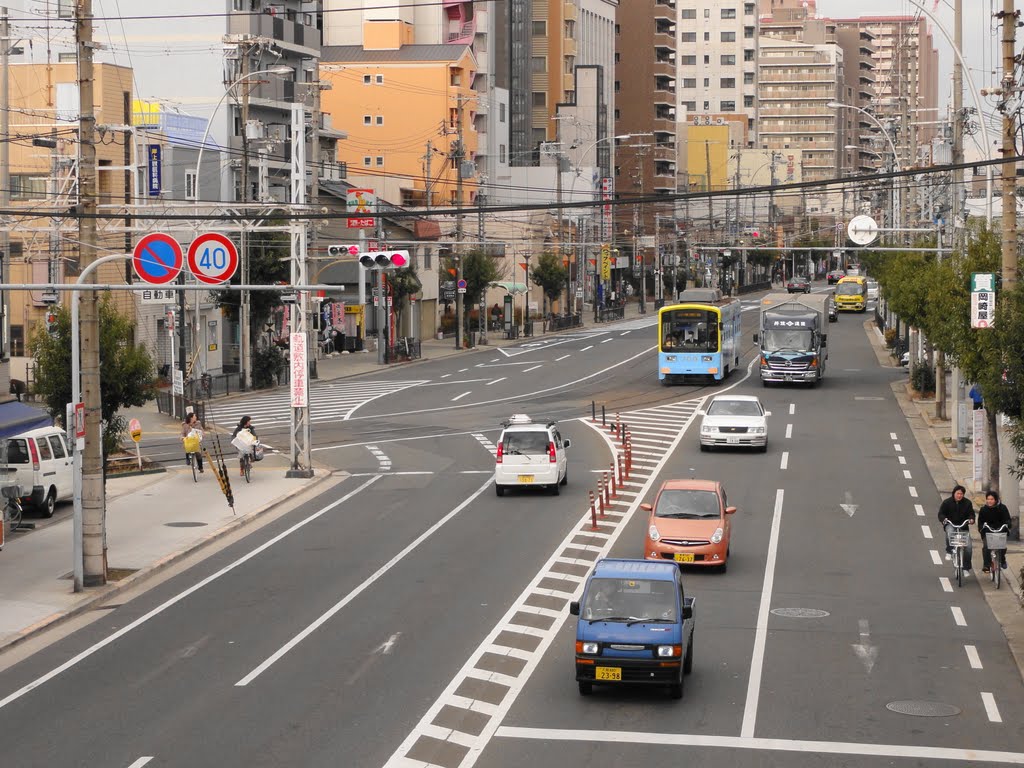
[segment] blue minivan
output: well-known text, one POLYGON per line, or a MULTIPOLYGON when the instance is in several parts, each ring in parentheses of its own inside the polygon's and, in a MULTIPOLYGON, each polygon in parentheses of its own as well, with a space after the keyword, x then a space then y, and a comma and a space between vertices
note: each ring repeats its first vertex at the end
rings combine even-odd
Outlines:
POLYGON ((680 569, 675 563, 627 559, 602 559, 597 562, 587 581, 581 601, 570 603, 570 613, 578 617, 576 634, 575 669, 580 695, 590 695, 594 684, 636 683, 666 685, 674 699, 682 698, 685 674, 691 673, 693 661, 694 598, 685 596, 680 569))

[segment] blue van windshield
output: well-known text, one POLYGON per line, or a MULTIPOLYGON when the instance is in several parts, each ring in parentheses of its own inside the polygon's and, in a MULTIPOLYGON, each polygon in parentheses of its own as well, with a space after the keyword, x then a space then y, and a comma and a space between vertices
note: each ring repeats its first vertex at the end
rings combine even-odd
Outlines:
POLYGON ((666 621, 675 622, 677 618, 677 604, 675 584, 669 581, 638 579, 596 578, 590 582, 585 600, 580 612, 581 618, 591 621, 614 621, 619 622, 642 621, 666 621))

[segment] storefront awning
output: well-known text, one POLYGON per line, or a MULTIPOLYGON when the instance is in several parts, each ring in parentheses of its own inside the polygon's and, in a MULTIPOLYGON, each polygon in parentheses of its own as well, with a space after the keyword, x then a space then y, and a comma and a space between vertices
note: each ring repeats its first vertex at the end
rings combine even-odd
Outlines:
POLYGON ((490 284, 491 286, 501 288, 507 292, 514 295, 523 294, 527 292, 527 286, 523 283, 519 283, 511 281, 498 281, 490 284))
POLYGON ((16 400, 0 404, 0 438, 11 437, 41 427, 52 426, 53 421, 47 412, 33 407, 16 400))

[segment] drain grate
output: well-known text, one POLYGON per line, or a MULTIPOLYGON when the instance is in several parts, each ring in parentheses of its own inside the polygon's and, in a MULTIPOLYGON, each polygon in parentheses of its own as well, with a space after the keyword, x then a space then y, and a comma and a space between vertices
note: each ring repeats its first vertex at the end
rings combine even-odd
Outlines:
POLYGON ((773 615, 790 618, 823 618, 829 616, 829 612, 823 610, 806 608, 779 608, 770 610, 773 615))
POLYGON ((961 709, 953 705, 937 702, 913 700, 896 701, 886 704, 886 708, 894 712, 907 715, 923 717, 949 717, 961 714, 961 709))
POLYGON ((209 524, 202 522, 191 522, 185 521, 183 522, 173 522, 165 523, 165 526, 170 527, 178 527, 182 528, 193 527, 203 527, 209 524))

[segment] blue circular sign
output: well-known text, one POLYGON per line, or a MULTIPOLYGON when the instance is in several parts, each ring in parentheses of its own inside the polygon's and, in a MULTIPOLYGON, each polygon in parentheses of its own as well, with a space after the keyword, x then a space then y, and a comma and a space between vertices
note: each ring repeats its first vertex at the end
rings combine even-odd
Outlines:
POLYGON ((460 289, 466 289, 467 287, 467 281, 464 279, 460 279, 457 283, 457 287, 460 289))
POLYGON ((134 249, 132 263, 136 274, 140 280, 150 284, 166 284, 172 282, 178 277, 183 265, 183 253, 180 244, 172 236, 162 233, 151 233, 139 240, 134 249))

